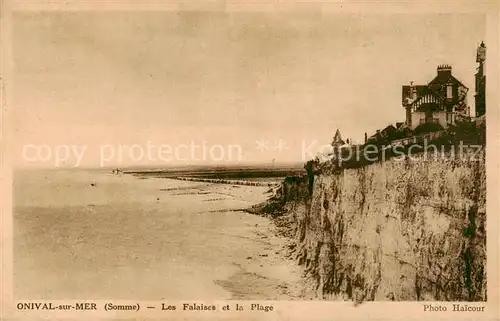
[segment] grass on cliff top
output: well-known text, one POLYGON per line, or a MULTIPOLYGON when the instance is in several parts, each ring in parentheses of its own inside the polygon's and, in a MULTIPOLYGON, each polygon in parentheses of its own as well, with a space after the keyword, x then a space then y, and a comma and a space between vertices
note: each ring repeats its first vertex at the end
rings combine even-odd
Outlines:
MULTIPOLYGON (((339 165, 336 159, 332 159, 331 163, 332 167, 326 165, 326 168, 337 170, 352 168, 358 168, 383 161, 389 160, 395 157, 401 157, 407 155, 421 154, 426 152, 425 147, 421 145, 422 141, 415 143, 411 143, 405 146, 398 146, 394 147, 390 146, 391 141, 386 138, 382 138, 377 141, 372 140, 369 144, 365 144, 354 150, 354 154, 350 155, 352 151, 345 149, 340 150, 342 159, 346 159, 339 165), (375 151, 371 148, 378 147, 375 151), (367 148, 370 148, 369 153, 367 148)), ((478 126, 473 122, 466 122, 462 122, 448 128, 445 133, 437 138, 430 140, 426 142, 427 146, 434 145, 439 152, 444 152, 457 151, 462 146, 486 146, 486 128, 484 123, 478 126)), ((308 171, 309 175, 316 169, 318 169, 319 159, 315 159, 306 163, 304 167, 308 171)), ((463 155, 454 154, 459 157, 463 155)))

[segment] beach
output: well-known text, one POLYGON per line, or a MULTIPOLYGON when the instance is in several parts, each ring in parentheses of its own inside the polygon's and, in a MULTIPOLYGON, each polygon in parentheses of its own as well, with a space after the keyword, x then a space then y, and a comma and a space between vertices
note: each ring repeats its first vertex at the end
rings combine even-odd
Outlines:
POLYGON ((270 219, 247 213, 242 210, 267 199, 269 187, 191 182, 160 178, 144 178, 127 175, 112 175, 110 171, 93 170, 16 171, 14 186, 14 295, 21 299, 106 299, 176 300, 189 299, 292 299, 299 296, 300 273, 294 263, 285 258, 286 239, 275 234, 275 227, 270 219))

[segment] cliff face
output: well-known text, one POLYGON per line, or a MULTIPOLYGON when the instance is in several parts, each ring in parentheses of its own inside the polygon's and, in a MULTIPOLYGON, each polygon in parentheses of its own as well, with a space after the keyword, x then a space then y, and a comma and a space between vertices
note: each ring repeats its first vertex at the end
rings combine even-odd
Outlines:
POLYGON ((294 219, 296 236, 295 250, 299 264, 303 264, 310 289, 315 297, 333 300, 405 300, 486 301, 486 244, 485 225, 486 187, 484 153, 477 160, 461 159, 444 159, 424 160, 424 155, 417 160, 392 160, 355 169, 346 169, 336 173, 318 173, 301 181, 284 182, 282 198, 286 199, 286 208, 294 219))

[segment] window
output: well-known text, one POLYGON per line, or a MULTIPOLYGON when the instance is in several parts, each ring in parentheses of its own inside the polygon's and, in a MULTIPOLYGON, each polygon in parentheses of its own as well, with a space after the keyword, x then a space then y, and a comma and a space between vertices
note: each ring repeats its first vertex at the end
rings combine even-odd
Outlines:
POLYGON ((433 118, 433 123, 438 124, 439 124, 439 118, 433 118))
POLYGON ((446 97, 449 99, 452 99, 453 97, 453 92, 452 87, 453 86, 449 85, 447 87, 446 97))

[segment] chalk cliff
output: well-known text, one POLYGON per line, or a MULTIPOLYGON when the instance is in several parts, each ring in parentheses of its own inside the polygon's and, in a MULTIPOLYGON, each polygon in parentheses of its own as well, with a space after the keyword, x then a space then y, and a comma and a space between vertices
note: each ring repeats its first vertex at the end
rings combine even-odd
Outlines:
POLYGON ((424 155, 412 159, 400 160, 394 159, 354 169, 344 169, 339 171, 324 169, 301 179, 286 179, 280 196, 295 235, 295 240, 292 247, 299 264, 303 265, 308 287, 313 297, 334 300, 405 300, 486 301, 486 236, 485 232, 486 180, 484 153, 480 153, 473 161, 467 156, 460 159, 448 156, 438 159, 426 160, 424 155))

